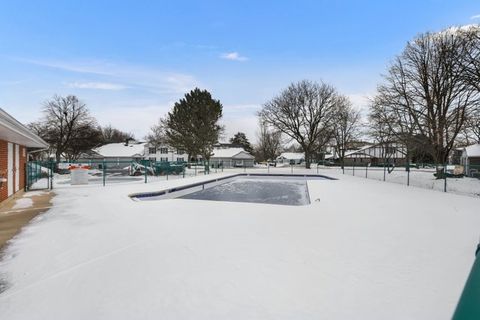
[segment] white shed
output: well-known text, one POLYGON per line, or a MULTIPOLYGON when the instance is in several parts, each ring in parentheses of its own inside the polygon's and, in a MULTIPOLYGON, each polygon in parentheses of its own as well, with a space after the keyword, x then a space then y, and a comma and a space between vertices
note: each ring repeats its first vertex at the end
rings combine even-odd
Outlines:
POLYGON ((278 164, 288 164, 286 165, 295 164, 300 164, 304 162, 305 158, 304 153, 290 152, 285 152, 276 158, 277 165, 278 164))
POLYGON ((480 177, 480 143, 478 144, 471 145, 464 148, 460 159, 461 163, 465 168, 465 175, 470 176, 476 176, 480 177))

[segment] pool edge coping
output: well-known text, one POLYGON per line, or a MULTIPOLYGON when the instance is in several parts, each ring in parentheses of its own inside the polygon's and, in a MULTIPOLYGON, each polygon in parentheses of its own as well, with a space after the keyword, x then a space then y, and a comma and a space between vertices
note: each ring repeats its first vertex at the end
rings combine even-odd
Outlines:
MULTIPOLYGON (((231 175, 189 184, 169 188, 157 191, 145 192, 133 193, 128 195, 129 198, 134 201, 139 201, 139 198, 146 198, 166 195, 172 193, 195 187, 200 186, 211 183, 233 178, 241 176, 261 176, 284 177, 319 177, 324 178, 328 180, 338 180, 338 179, 324 175, 318 174, 284 174, 280 173, 276 174, 252 173, 237 173, 231 175)), ((307 186, 308 189, 308 183, 307 186)))

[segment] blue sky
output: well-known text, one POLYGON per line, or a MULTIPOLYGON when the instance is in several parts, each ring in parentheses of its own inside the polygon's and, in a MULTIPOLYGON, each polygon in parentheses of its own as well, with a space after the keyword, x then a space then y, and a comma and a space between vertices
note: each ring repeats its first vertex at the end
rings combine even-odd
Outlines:
POLYGON ((339 91, 350 96, 356 107, 365 110, 366 97, 373 94, 390 60, 402 50, 408 40, 421 32, 437 31, 452 25, 480 23, 480 2, 475 1, 197 1, 0 1, 0 106, 26 124, 40 117, 41 104, 54 94, 74 94, 82 98, 102 126, 109 123, 142 138, 160 116, 164 115, 183 94, 196 86, 207 89, 223 103, 227 137, 239 130, 246 132, 254 141, 257 122, 255 114, 261 105, 293 81, 304 79, 327 82, 337 87, 339 91))

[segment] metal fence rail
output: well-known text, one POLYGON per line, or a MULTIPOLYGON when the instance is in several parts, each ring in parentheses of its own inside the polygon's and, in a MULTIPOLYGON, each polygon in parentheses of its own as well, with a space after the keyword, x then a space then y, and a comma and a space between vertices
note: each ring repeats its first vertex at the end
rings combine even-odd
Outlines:
POLYGON ((480 197, 480 166, 469 165, 470 176, 449 173, 446 165, 437 166, 433 164, 413 164, 406 166, 397 166, 389 165, 371 166, 366 164, 340 167, 328 165, 312 164, 312 169, 305 169, 303 165, 267 166, 224 168, 221 163, 197 162, 176 162, 141 160, 136 161, 116 160, 93 160, 78 162, 32 161, 26 164, 26 189, 31 190, 51 188, 71 184, 71 167, 81 165, 88 167, 89 184, 97 184, 106 185, 124 182, 141 181, 145 183, 162 180, 175 179, 221 172, 225 170, 234 172, 292 173, 304 173, 309 171, 317 174, 331 172, 363 178, 443 191, 480 197))
POLYGON ((190 176, 205 175, 211 172, 222 172, 224 168, 221 164, 210 164, 207 162, 176 162, 141 160, 136 161, 116 160, 90 160, 88 161, 64 161, 60 162, 50 161, 32 161, 28 162, 25 168, 26 185, 26 190, 52 189, 54 185, 58 186, 71 183, 71 170, 77 167, 88 170, 89 178, 89 183, 100 184, 105 185, 113 183, 138 181, 142 181, 146 183, 163 179, 167 180, 172 177, 179 178, 184 178, 190 176))

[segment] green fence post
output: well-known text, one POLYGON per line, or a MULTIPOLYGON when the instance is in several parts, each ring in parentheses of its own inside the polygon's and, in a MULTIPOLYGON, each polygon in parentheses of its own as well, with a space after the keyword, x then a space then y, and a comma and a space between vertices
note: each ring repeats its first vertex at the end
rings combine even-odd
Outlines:
POLYGON ((183 173, 183 178, 185 178, 185 162, 183 165, 182 175, 183 173))
POLYGON ((197 176, 197 166, 198 160, 196 160, 195 165, 195 176, 197 176))
POLYGON ((444 192, 447 192, 447 167, 445 162, 444 165, 443 169, 444 175, 444 192))
POLYGON ((385 158, 383 162, 384 174, 383 181, 386 181, 386 171, 385 162, 385 158))
POLYGON ((103 174, 103 186, 105 186, 106 182, 106 163, 104 159, 103 162, 103 166, 102 164, 103 174))
POLYGON ((50 163, 50 173, 51 177, 50 182, 50 190, 54 189, 53 188, 53 181, 55 165, 56 163, 52 161, 50 163))
POLYGON ((144 176, 145 180, 144 183, 147 183, 147 172, 146 165, 146 161, 143 162, 144 170, 144 176))
POLYGON ((368 178, 368 163, 366 163, 365 178, 368 178))
POLYGON ((409 186, 410 178, 410 168, 409 161, 407 161, 407 186, 409 186))

